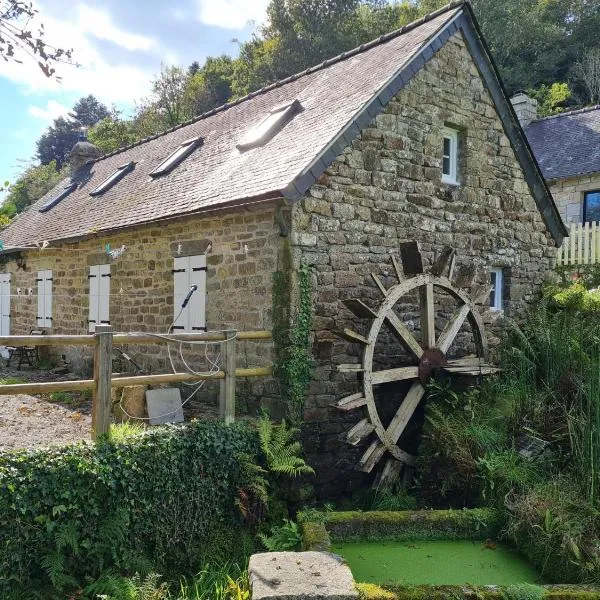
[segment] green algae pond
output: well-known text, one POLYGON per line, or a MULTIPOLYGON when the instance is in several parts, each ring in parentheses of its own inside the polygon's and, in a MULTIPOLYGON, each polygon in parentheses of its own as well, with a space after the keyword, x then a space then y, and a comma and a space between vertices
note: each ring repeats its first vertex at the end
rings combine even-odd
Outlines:
POLYGON ((486 585, 508 585, 522 583, 541 583, 539 574, 524 558, 507 546, 462 540, 447 541, 381 542, 352 542, 332 544, 331 551, 343 557, 347 562, 356 581, 365 583, 419 585, 425 584, 436 585, 459 585, 463 584, 486 585))

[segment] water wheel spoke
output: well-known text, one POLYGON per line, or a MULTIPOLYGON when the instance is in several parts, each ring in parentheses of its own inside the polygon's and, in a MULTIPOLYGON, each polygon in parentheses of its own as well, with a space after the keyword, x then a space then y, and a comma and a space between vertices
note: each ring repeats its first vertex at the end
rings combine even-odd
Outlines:
POLYGON ((397 381, 401 381, 411 379, 416 379, 418 376, 418 367, 414 366, 410 366, 406 367, 395 368, 372 372, 371 379, 370 383, 374 385, 397 381))
POLYGON ((358 299, 348 299, 343 301, 344 305, 359 318, 366 318, 375 319, 377 315, 374 311, 363 302, 358 299))
POLYGON ((372 471, 375 466, 383 456, 386 450, 385 446, 378 440, 374 440, 364 453, 359 462, 359 468, 363 471, 368 473, 372 471))
POLYGON ((448 360, 446 364, 443 366, 443 370, 450 374, 469 375, 486 375, 500 372, 501 369, 493 364, 487 363, 482 359, 478 357, 464 357, 464 358, 448 360))
POLYGON ((385 432, 385 436, 390 445, 395 445, 406 427, 415 410, 425 393, 424 387, 418 381, 413 383, 385 432))
POLYGON ((445 246, 440 254, 437 258, 432 266, 430 271, 432 275, 437 276, 443 275, 445 271, 449 270, 449 268, 452 264, 454 260, 455 254, 455 250, 451 247, 445 246))
POLYGON ((433 283, 428 283, 419 288, 420 300, 420 318, 422 343, 424 348, 431 348, 435 346, 435 317, 434 308, 433 287, 433 283))
POLYGON ((403 345, 416 359, 420 359, 423 353, 423 349, 410 331, 393 311, 390 311, 386 316, 385 322, 390 326, 403 345))
POLYGON ((468 316, 471 309, 469 305, 465 304, 457 311, 447 323, 438 340, 437 346, 442 352, 447 353, 468 316))

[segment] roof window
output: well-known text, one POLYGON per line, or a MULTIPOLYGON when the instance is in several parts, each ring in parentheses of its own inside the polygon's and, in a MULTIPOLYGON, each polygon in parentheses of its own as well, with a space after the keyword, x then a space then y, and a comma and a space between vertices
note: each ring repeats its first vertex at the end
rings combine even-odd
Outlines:
POLYGON ((271 110, 267 116, 253 127, 237 145, 238 150, 243 151, 259 146, 263 145, 275 136, 296 114, 302 110, 302 105, 297 99, 291 103, 279 106, 271 110))
POLYGON ((172 170, 198 147, 202 144, 204 138, 196 137, 184 142, 169 156, 153 170, 150 174, 153 177, 157 177, 168 173, 172 170))
POLYGON ((90 193, 91 196, 96 196, 101 194, 108 190, 128 173, 133 170, 135 166, 135 162, 132 161, 121 166, 110 176, 106 179, 92 191, 90 193))
POLYGON ((66 197, 77 188, 77 183, 73 182, 68 185, 54 198, 50 200, 43 205, 39 208, 39 212, 45 212, 51 209, 66 197))

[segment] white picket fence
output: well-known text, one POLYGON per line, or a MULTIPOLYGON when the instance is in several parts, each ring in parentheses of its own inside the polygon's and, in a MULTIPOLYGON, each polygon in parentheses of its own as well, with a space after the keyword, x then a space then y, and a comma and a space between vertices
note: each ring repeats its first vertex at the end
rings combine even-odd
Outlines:
POLYGON ((600 223, 596 222, 587 223, 571 223, 569 230, 569 236, 564 239, 562 245, 557 252, 557 265, 579 265, 600 263, 600 223))

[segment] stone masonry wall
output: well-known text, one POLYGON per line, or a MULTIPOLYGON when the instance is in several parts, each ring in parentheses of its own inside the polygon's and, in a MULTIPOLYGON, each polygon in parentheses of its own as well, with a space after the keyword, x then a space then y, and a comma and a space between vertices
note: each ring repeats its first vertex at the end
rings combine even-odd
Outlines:
POLYGON ((440 50, 383 111, 336 160, 293 211, 293 238, 296 262, 304 261, 314 268, 314 337, 315 375, 305 407, 305 445, 309 461, 316 466, 321 497, 346 495, 366 480, 355 468, 366 446, 351 448, 344 440, 346 430, 361 419, 361 408, 346 416, 330 405, 340 398, 360 390, 357 376, 337 374, 336 364, 358 361, 361 348, 338 339, 332 332, 347 326, 366 334, 367 326, 342 306, 341 299, 360 298, 375 309, 382 299, 369 274, 374 271, 388 288, 397 282, 390 264, 390 253, 398 253, 399 241, 418 240, 428 267, 444 245, 452 245, 458 252, 457 264, 475 264, 479 283, 489 282, 489 267, 503 267, 505 275, 505 311, 514 316, 538 295, 539 288, 555 256, 554 242, 547 231, 491 99, 459 33, 440 50), (459 129, 459 187, 441 184, 442 132, 445 125, 459 129))
POLYGON ((600 174, 593 174, 550 182, 549 186, 556 203, 558 209, 565 224, 578 223, 582 222, 583 218, 583 213, 584 193, 588 191, 600 190, 600 174))
MULTIPOLYGON (((185 218, 93 237, 83 241, 23 253, 25 268, 19 268, 13 259, 0 268, 0 272, 12 272, 11 334, 24 334, 36 328, 37 300, 37 270, 51 269, 53 274, 53 327, 48 333, 83 334, 88 332, 89 265, 111 263, 110 321, 115 331, 166 333, 173 319, 173 259, 180 243, 182 255, 204 254, 210 243, 207 259, 206 325, 209 330, 218 330, 232 327, 241 330, 271 329, 271 292, 273 271, 277 268, 280 240, 274 203, 249 208, 185 218), (107 243, 113 250, 126 244, 126 251, 116 260, 111 261, 103 251, 107 243)), ((141 365, 155 372, 170 372, 164 344, 124 348, 141 365)), ((238 366, 268 366, 272 359, 272 345, 268 342, 238 342, 238 366)), ((273 380, 262 378, 238 382, 238 395, 242 410, 244 399, 254 400, 273 393, 273 380)), ((65 354, 76 372, 91 374, 91 353, 72 347, 59 350, 58 354, 65 354)), ((199 362, 191 361, 206 370, 206 363, 195 355, 199 362)), ((206 386, 209 392, 215 392, 216 384, 206 386)), ((186 356, 195 357, 188 350, 186 356)))

